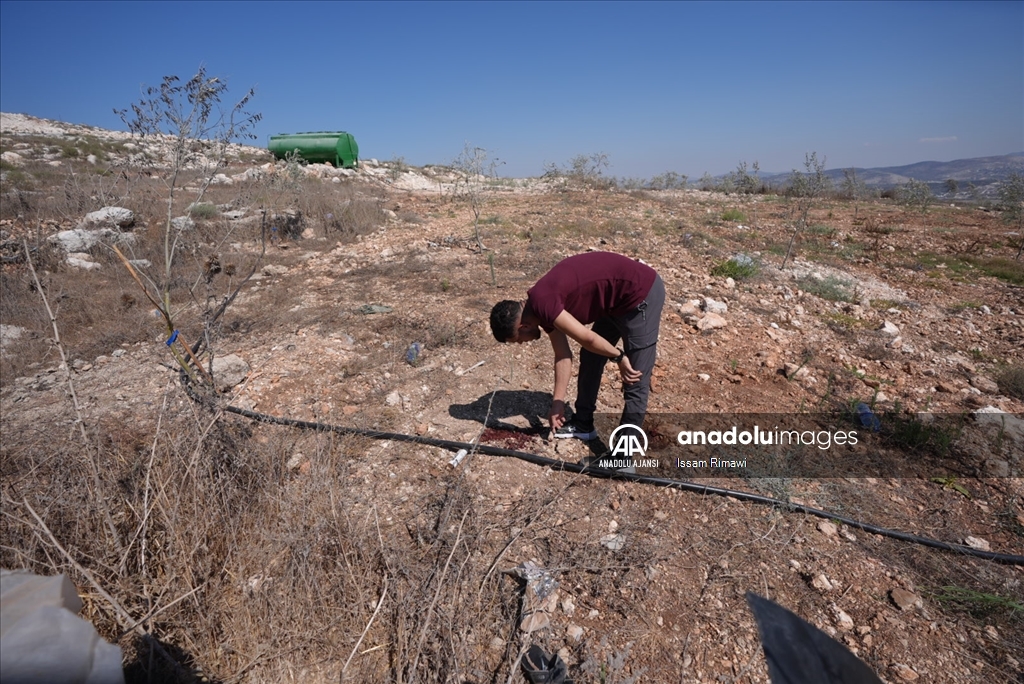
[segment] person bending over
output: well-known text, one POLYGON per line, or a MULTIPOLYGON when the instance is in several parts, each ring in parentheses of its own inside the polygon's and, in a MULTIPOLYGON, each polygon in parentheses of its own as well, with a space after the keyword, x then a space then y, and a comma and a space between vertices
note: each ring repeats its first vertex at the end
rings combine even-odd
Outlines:
POLYGON ((640 262, 618 254, 605 252, 589 252, 567 258, 557 264, 529 290, 525 301, 503 300, 491 308, 490 323, 493 336, 501 343, 523 343, 539 339, 542 330, 548 334, 554 353, 554 387, 549 419, 555 437, 591 440, 598 436, 593 421, 604 365, 610 360, 617 364, 623 385, 624 406, 620 423, 641 427, 645 418, 665 296, 664 283, 655 270, 640 262), (566 421, 565 399, 572 368, 572 355, 567 338, 573 338, 581 347, 574 417, 566 421), (622 349, 616 346, 621 339, 622 349))

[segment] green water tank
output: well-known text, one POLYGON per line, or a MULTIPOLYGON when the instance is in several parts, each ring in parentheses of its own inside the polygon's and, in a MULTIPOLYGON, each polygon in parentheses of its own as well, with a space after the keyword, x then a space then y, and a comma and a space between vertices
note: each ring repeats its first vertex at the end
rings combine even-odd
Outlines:
POLYGON ((300 158, 310 163, 330 163, 339 168, 350 168, 358 165, 358 146, 353 136, 346 132, 330 131, 272 135, 269 140, 268 149, 277 158, 282 159, 292 153, 297 153, 300 158))

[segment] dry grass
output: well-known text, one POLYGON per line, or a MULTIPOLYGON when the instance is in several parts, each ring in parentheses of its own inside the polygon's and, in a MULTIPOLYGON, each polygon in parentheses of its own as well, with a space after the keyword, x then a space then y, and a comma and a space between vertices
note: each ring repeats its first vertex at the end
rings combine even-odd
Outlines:
MULTIPOLYGON (((177 666, 162 659, 145 640, 125 633, 98 596, 89 601, 88 615, 107 637, 139 657, 128 669, 129 681, 197 681, 202 674, 218 682, 245 675, 259 681, 280 681, 298 673, 289 672, 287 662, 313 663, 304 681, 337 681, 346 662, 345 681, 446 681, 508 673, 506 660, 496 653, 485 668, 480 654, 514 617, 519 607, 504 577, 490 568, 493 559, 484 553, 495 535, 508 535, 510 523, 527 524, 537 511, 523 506, 506 519, 474 504, 475 494, 458 473, 449 473, 409 502, 416 513, 397 523, 394 510, 378 508, 374 489, 387 483, 356 467, 358 455, 369 446, 360 440, 321 434, 294 435, 184 406, 161 411, 159 427, 114 420, 98 425, 89 436, 103 474, 102 491, 90 491, 85 461, 71 456, 84 447, 77 439, 53 440, 49 430, 5 440, 3 464, 4 508, 0 562, 6 567, 27 567, 44 574, 69 571, 64 559, 28 514, 28 506, 37 511, 53 534, 101 585, 113 594, 129 614, 140 618, 158 610, 144 625, 172 649, 177 666), (299 477, 284 465, 298 453, 304 454, 308 476, 299 477), (103 526, 102 506, 109 506, 120 539, 114 540, 103 526), (348 660, 366 627, 359 652, 348 660)), ((83 574, 72 571, 75 581, 86 584, 83 574)))

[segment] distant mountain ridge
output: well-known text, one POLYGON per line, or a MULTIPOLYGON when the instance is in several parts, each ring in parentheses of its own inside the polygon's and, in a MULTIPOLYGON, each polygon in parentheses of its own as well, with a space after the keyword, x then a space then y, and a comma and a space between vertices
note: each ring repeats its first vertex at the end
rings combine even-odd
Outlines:
MULTIPOLYGON (((950 179, 955 180, 960 188, 957 196, 963 196, 969 184, 973 184, 980 196, 993 196, 999 184, 1014 172, 1024 173, 1024 151, 1011 154, 954 160, 945 162, 925 161, 900 166, 868 168, 854 167, 857 180, 872 189, 888 189, 913 180, 926 182, 936 195, 946 193, 946 182, 950 179)), ((787 185, 791 173, 762 174, 760 179, 774 186, 787 185)), ((847 169, 826 169, 825 174, 830 177, 837 188, 843 182, 847 169)))

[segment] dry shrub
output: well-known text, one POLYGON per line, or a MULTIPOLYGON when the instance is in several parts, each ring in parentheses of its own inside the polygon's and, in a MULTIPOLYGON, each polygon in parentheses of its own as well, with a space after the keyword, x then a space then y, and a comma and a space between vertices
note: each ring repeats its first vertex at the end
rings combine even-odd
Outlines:
MULTIPOLYGON (((4 516, 0 522, 0 564, 48 573, 67 572, 80 587, 88 584, 32 519, 24 502, 35 510, 61 545, 136 619, 157 612, 142 625, 151 638, 129 634, 100 597, 90 597, 86 614, 106 638, 120 642, 128 658, 128 681, 192 682, 204 677, 218 681, 244 676, 257 681, 281 681, 295 663, 303 663, 306 681, 337 681, 346 663, 345 681, 446 681, 507 676, 516 652, 487 651, 494 636, 507 637, 519 611, 519 588, 501 573, 493 548, 511 538, 510 525, 528 528, 539 515, 529 500, 506 517, 476 503, 477 494, 457 471, 427 472, 411 501, 379 508, 383 488, 396 486, 384 474, 393 465, 365 463, 366 440, 255 424, 180 403, 180 390, 172 386, 163 415, 134 413, 136 421, 112 416, 90 430, 89 445, 72 436, 55 440, 51 426, 5 439, 2 450, 4 516), (95 491, 88 460, 95 457, 101 476, 95 491), (117 540, 103 526, 105 512, 115 521, 117 540)), ((411 444, 388 450, 393 462, 421 456, 411 444)))
POLYGON ((1014 397, 1018 399, 1024 400, 1024 365, 1013 365, 1002 370, 997 377, 997 383, 1001 391, 1008 396, 1014 397))
MULTIPOLYGON (((123 344, 143 341, 160 330, 139 300, 142 295, 120 265, 111 263, 108 254, 97 248, 93 257, 102 265, 99 270, 88 271, 76 269, 63 263, 63 252, 44 242, 32 258, 45 292, 54 310, 69 357, 91 361, 101 354, 108 354, 123 344)), ((5 379, 21 376, 40 365, 60 362, 51 342, 52 330, 39 294, 26 264, 7 265, 0 276, 0 314, 5 324, 22 328, 26 331, 14 344, 4 348, 2 367, 5 379)))
POLYGON ((273 179, 264 184, 270 189, 264 188, 257 198, 260 204, 272 207, 276 210, 296 209, 302 213, 310 227, 320 235, 331 240, 350 241, 361 235, 373 232, 386 222, 384 207, 387 198, 386 192, 381 187, 346 180, 340 183, 326 182, 317 178, 299 178, 287 183, 273 179))
MULTIPOLYGON (((99 244, 87 251, 100 269, 82 270, 65 264, 63 251, 44 239, 31 257, 54 311, 69 357, 91 361, 123 345, 150 340, 166 335, 166 325, 108 244, 99 244)), ((154 294, 168 287, 173 308, 180 313, 174 324, 191 340, 198 336, 211 311, 229 294, 254 267, 259 256, 260 224, 219 220, 206 222, 180 234, 180 248, 168 275, 164 269, 163 224, 156 219, 147 224, 140 220, 132 234, 135 240, 120 244, 128 259, 137 260, 136 268, 154 294), (230 246, 235 241, 250 245, 238 251, 230 246), (210 268, 211 263, 219 264, 219 270, 210 268)), ((2 360, 5 379, 22 375, 36 364, 55 363, 57 356, 49 341, 53 333, 26 263, 6 265, 0 275, 0 311, 5 325, 19 326, 29 331, 12 346, 5 348, 2 360)))

